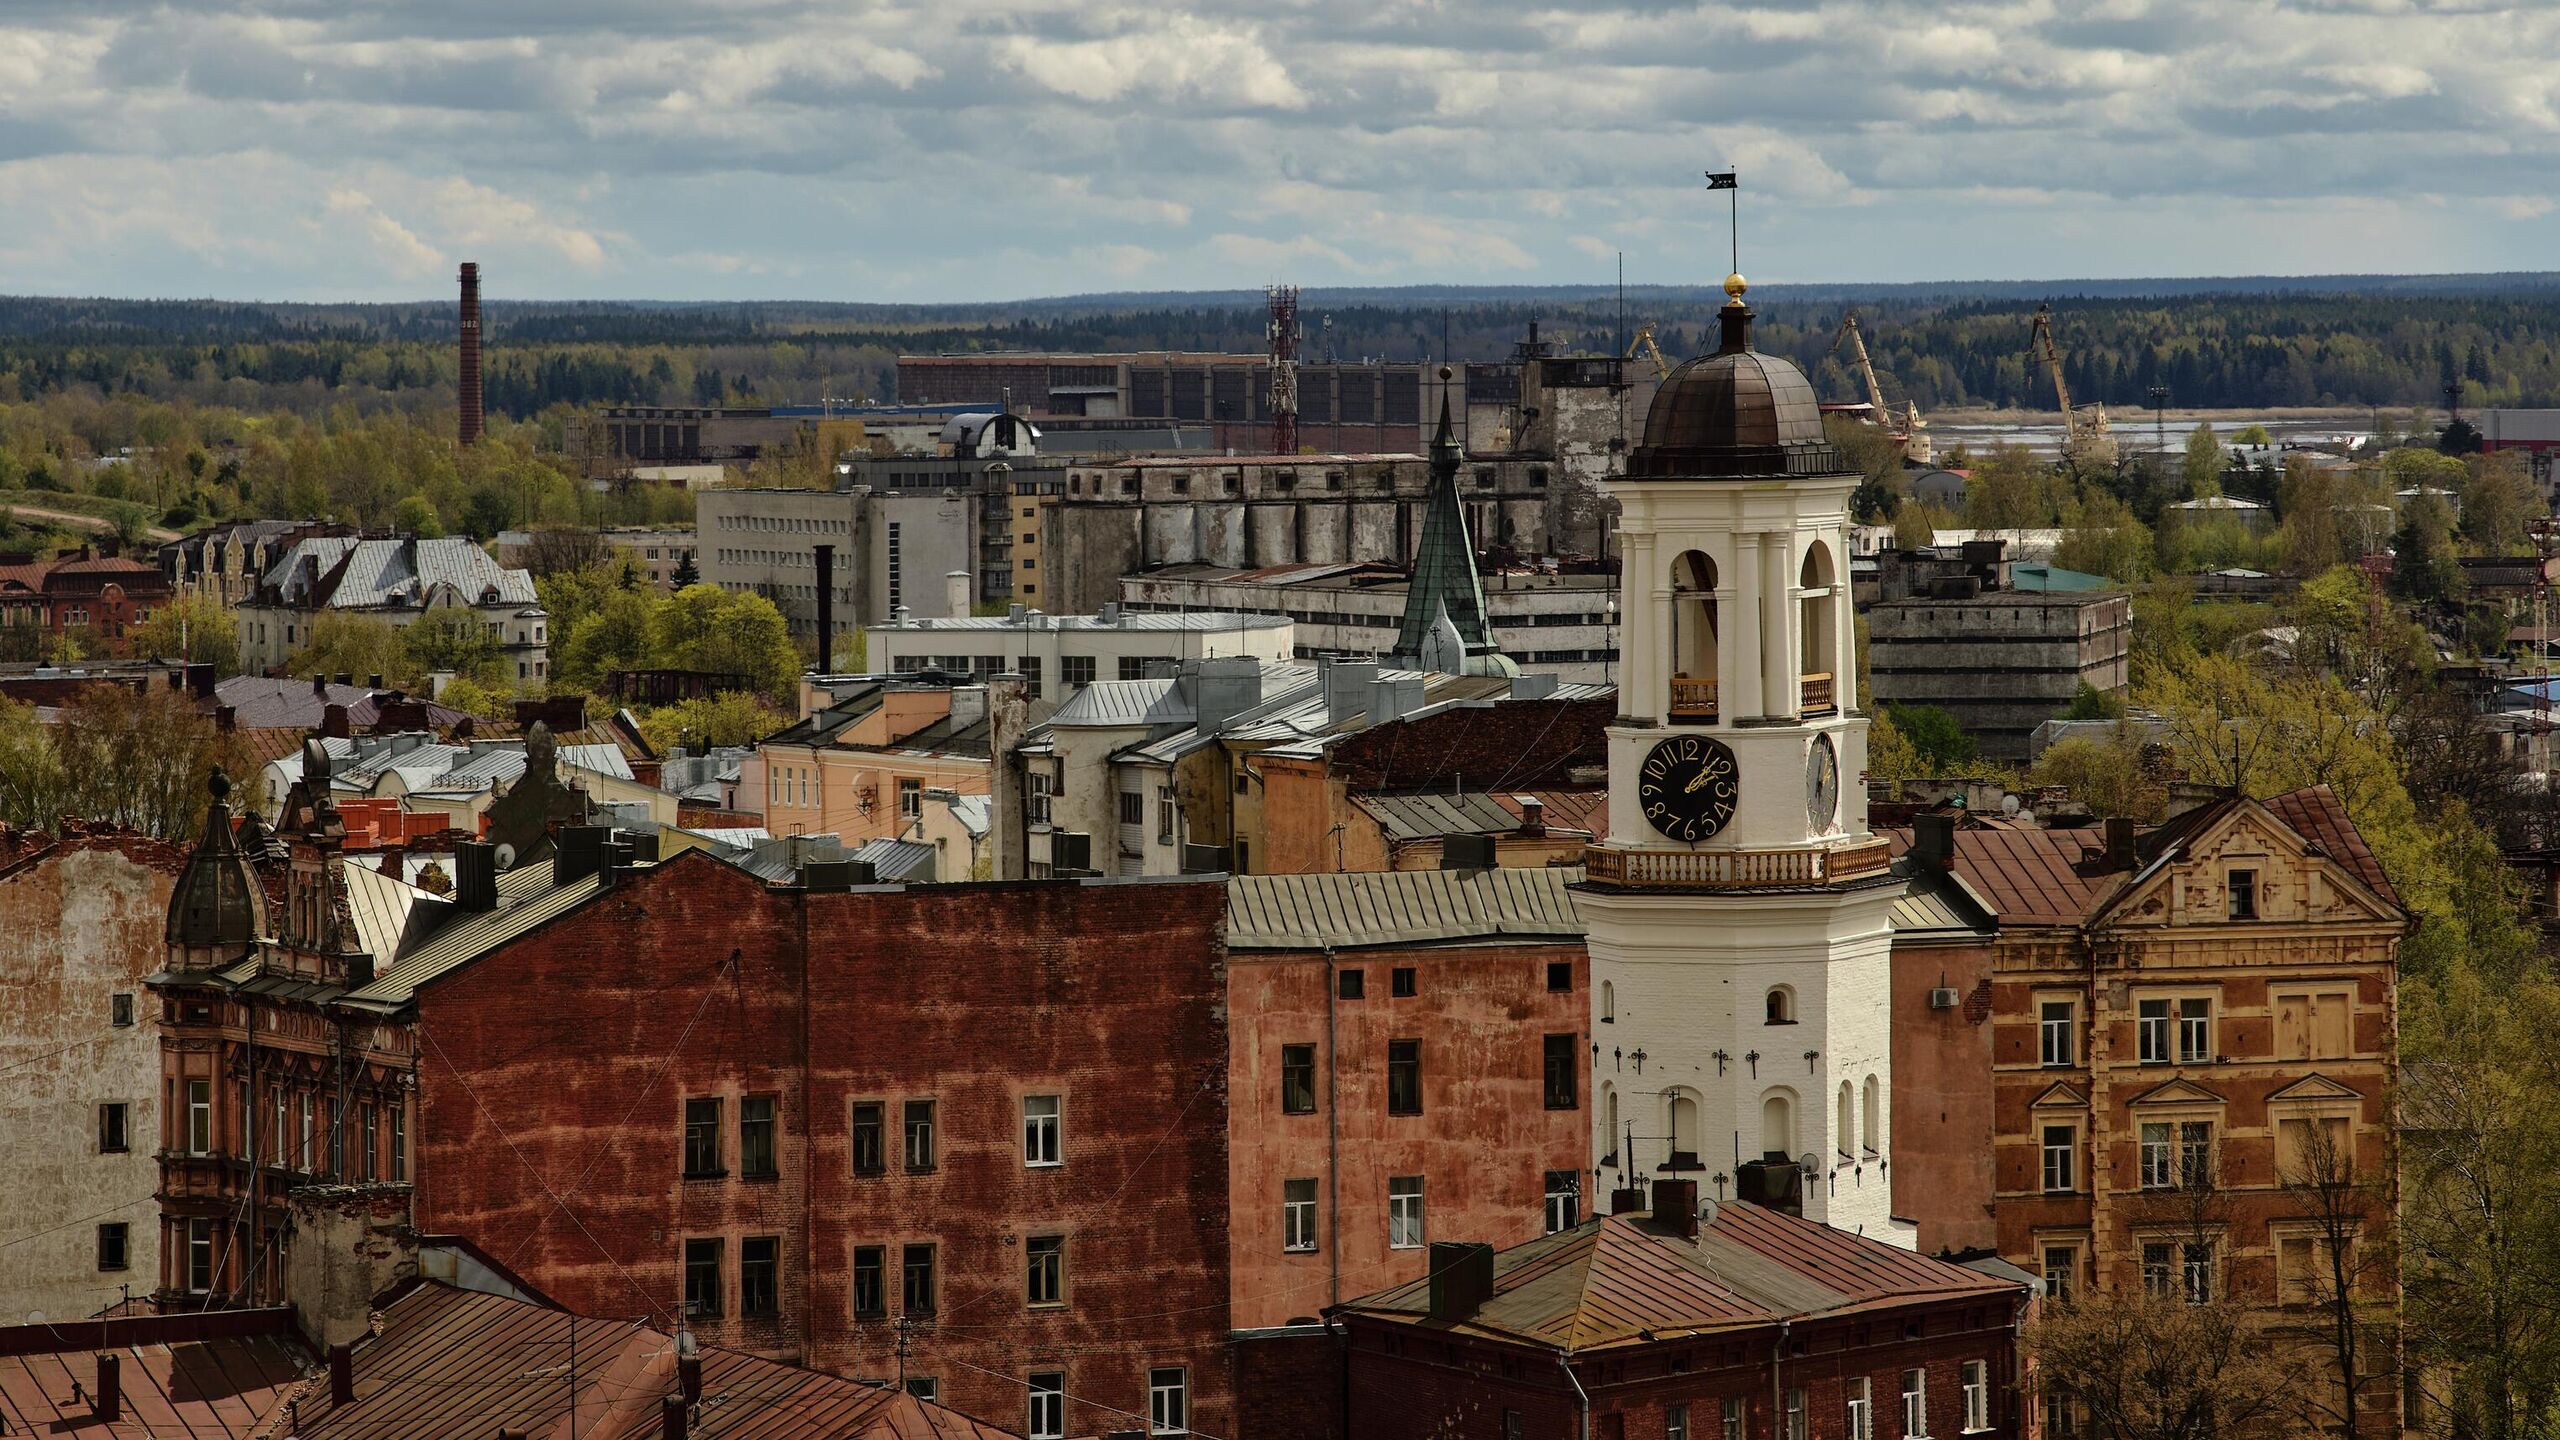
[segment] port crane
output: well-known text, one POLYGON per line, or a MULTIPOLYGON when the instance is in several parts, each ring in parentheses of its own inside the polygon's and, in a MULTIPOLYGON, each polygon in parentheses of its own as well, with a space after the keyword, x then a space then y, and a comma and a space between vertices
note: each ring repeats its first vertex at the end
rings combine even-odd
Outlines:
POLYGON ((2047 366, 2067 428, 2062 448, 2065 459, 2076 467, 2107 468, 2116 464, 2118 450, 2103 405, 2095 403, 2075 408, 2071 401, 2053 328, 2050 304, 2040 306, 2033 319, 2029 355, 2047 366))
POLYGON ((1655 325, 1648 321, 1638 331, 1624 355, 1624 359, 1633 360, 1641 353, 1649 358, 1660 379, 1668 379, 1671 368, 1655 337, 1655 325))
POLYGON ((1854 364, 1863 381, 1873 422, 1902 444, 1906 462, 1924 467, 1934 464, 1934 449, 1926 433, 1927 424, 1908 395, 1899 414, 1888 404, 1859 327, 1856 310, 1847 311, 1829 353, 1836 353, 1844 342, 1849 345, 1854 364))

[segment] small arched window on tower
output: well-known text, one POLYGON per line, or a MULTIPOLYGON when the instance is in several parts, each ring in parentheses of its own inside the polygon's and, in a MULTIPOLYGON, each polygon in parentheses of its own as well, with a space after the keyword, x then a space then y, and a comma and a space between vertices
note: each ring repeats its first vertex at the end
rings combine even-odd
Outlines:
POLYGON ((1864 1122, 1862 1132, 1864 1139, 1864 1153, 1871 1157, 1879 1154, 1882 1128, 1882 1098, 1880 1077, 1871 1074, 1865 1077, 1863 1099, 1864 1122))
POLYGON ((1839 707, 1833 669, 1837 653, 1836 614, 1836 574, 1831 554, 1825 542, 1814 540, 1806 550, 1799 579, 1802 712, 1809 715, 1831 713, 1839 707))
POLYGON ((1764 1098, 1762 1147, 1764 1158, 1774 1161, 1782 1161, 1792 1157, 1795 1149, 1792 1096, 1783 1091, 1773 1091, 1764 1098))
POLYGON ((1613 1086, 1604 1084, 1602 1109, 1605 1127, 1601 1144, 1603 1150, 1602 1165, 1616 1163, 1621 1134, 1618 1095, 1613 1086))
POLYGON ((1614 987, 1612 981, 1602 980, 1600 987, 1599 1019, 1603 1023, 1614 1023, 1614 987))
POLYGON ((1797 1021, 1794 991, 1790 986, 1781 985, 1769 989, 1765 999, 1765 1022, 1772 1025, 1793 1024, 1797 1021))
POLYGON ((1674 722, 1697 723, 1714 720, 1718 713, 1718 666, 1715 588, 1718 576, 1712 558, 1694 549, 1679 556, 1672 566, 1671 644, 1672 672, 1667 712, 1674 722))
POLYGON ((1843 1079, 1838 1090, 1835 1142, 1838 1155, 1844 1160, 1851 1158, 1854 1152, 1856 1140, 1855 1122, 1857 1117, 1852 1083, 1843 1079))
POLYGON ((1699 1150, 1699 1103, 1695 1096, 1683 1091, 1672 1091, 1668 1097, 1668 1115, 1672 1165, 1677 1168, 1695 1167, 1699 1150))

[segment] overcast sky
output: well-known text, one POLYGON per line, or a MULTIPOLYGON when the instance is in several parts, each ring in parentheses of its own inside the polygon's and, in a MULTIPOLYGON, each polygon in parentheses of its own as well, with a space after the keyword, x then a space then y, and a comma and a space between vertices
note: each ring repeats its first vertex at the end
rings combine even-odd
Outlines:
POLYGON ((9 0, 0 6, 0 291, 296 299, 443 295, 458 260, 480 260, 492 296, 983 300, 1099 290, 1334 284, 1607 282, 1622 249, 1631 281, 1710 284, 1725 271, 1725 205, 1698 177, 1709 166, 1742 172, 1744 269, 1758 280, 1880 280, 2560 268, 2560 2, 2540 0, 1775 0, 1735 5, 1583 0, 1549 6, 1493 0, 406 0, 9 0))

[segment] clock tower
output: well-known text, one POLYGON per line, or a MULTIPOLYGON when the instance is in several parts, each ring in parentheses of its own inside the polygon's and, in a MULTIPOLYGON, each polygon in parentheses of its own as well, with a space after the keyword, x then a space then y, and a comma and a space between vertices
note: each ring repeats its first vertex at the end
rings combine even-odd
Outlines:
POLYGON ((1885 842, 1867 831, 1863 790, 1867 722, 1857 706, 1846 514, 1858 477, 1826 441, 1812 386, 1792 363, 1754 351, 1742 277, 1728 278, 1719 349, 1681 365, 1659 388, 1624 474, 1609 484, 1621 504, 1620 716, 1609 732, 1610 838, 1589 850, 1580 903, 1592 960, 1595 1173, 1603 1187, 1692 1178, 1702 1194, 1798 1206, 1806 1217, 1878 1238, 1911 1240, 1891 1219, 1889 953, 1896 882, 1885 842))

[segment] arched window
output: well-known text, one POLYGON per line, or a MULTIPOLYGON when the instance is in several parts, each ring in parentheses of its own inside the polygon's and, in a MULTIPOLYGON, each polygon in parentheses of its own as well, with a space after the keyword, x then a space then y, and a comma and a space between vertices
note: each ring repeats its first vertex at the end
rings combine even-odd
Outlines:
POLYGON ((1699 1105, 1695 1096, 1675 1090, 1668 1095, 1668 1117, 1672 1151, 1676 1154, 1694 1158, 1699 1152, 1699 1105))
POLYGON ((1614 1023, 1614 987, 1612 981, 1602 980, 1600 987, 1600 1008, 1599 1019, 1604 1023, 1614 1023))
POLYGON ((1843 1079, 1838 1090, 1835 1143, 1838 1155, 1844 1159, 1850 1158, 1854 1152, 1856 1136, 1855 1124, 1856 1116, 1852 1083, 1843 1079))
POLYGON ((1717 618, 1715 597, 1716 571, 1713 560, 1701 551, 1684 552, 1673 564, 1670 649, 1672 664, 1668 713, 1673 720, 1694 722, 1714 719, 1718 712, 1717 618))
POLYGON ((1621 1140, 1621 1125, 1619 1111, 1619 1098, 1612 1085, 1603 1085, 1603 1110, 1605 1130, 1602 1140, 1602 1149, 1605 1156, 1614 1159, 1621 1140))
POLYGON ((1774 1025, 1796 1023, 1795 994, 1790 986, 1781 985, 1769 989, 1765 999, 1765 1022, 1774 1025))
POLYGON ((1795 1150, 1795 1139, 1792 1097, 1785 1091, 1773 1091, 1765 1097, 1763 1105, 1763 1128, 1762 1147, 1764 1158, 1775 1160, 1792 1157, 1795 1150))
POLYGON ((1870 1155, 1880 1154, 1883 1123, 1881 1078, 1872 1074, 1865 1077, 1863 1099, 1864 1123, 1863 1130, 1865 1154, 1870 1155))
POLYGON ((1818 539, 1807 547, 1800 573, 1799 621, 1800 670, 1803 680, 1803 709, 1808 713, 1818 713, 1838 708, 1832 673, 1837 652, 1836 616, 1836 574, 1828 547, 1818 539))

